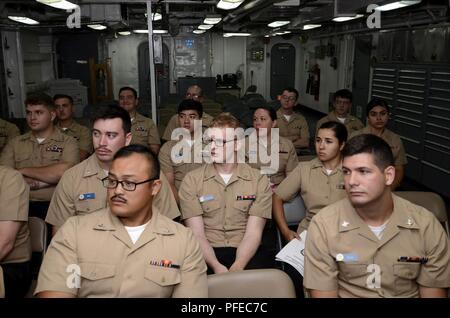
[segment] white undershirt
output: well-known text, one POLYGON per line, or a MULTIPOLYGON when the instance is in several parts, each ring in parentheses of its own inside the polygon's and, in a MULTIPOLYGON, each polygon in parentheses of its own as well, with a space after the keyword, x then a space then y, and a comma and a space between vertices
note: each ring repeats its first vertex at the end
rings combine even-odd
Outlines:
POLYGON ((331 169, 325 169, 326 173, 328 176, 332 174, 331 173, 334 171, 331 169))
POLYGON ((134 244, 135 244, 143 232, 150 221, 145 224, 139 226, 133 227, 129 227, 125 226, 125 228, 127 231, 133 243, 134 244))
POLYGON ((228 183, 232 175, 232 173, 230 174, 225 174, 219 173, 219 174, 222 178, 223 179, 225 184, 229 184, 228 183))
POLYGON ((368 225, 370 229, 375 235, 380 240, 381 240, 383 233, 386 227, 389 220, 385 222, 385 223, 380 226, 372 226, 368 225))
POLYGON ((344 118, 340 117, 337 117, 337 118, 340 122, 344 124, 346 119, 344 116, 344 118))
POLYGON ((284 115, 286 114, 282 115, 285 117, 288 122, 292 116, 293 115, 284 115))
POLYGON ((133 122, 135 118, 133 117, 129 119, 131 119, 131 122, 133 122))
POLYGON ((39 144, 40 144, 47 138, 36 138, 39 144))

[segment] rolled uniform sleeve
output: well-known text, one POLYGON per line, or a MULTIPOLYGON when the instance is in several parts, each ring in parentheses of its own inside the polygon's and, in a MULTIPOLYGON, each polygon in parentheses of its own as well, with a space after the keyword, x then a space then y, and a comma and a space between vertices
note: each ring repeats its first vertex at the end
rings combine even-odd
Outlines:
POLYGON ((177 298, 204 298, 208 297, 208 289, 206 272, 207 268, 198 242, 190 229, 186 229, 187 234, 185 239, 186 247, 185 259, 181 269, 181 283, 175 286, 172 297, 177 298))
POLYGON ((73 185, 74 181, 71 174, 65 173, 56 187, 50 203, 49 207, 45 221, 50 224, 57 227, 61 227, 68 218, 75 215, 76 208, 75 208, 73 189, 74 191, 73 185))
POLYGON ((14 147, 13 145, 16 140, 21 137, 17 137, 9 141, 3 149, 0 158, 0 164, 3 165, 8 166, 15 169, 15 164, 14 147))
POLYGON ((203 181, 199 180, 196 180, 195 176, 191 172, 186 175, 181 184, 179 191, 180 202, 182 217, 182 219, 187 219, 192 217, 199 216, 203 214, 203 210, 198 198, 196 191, 195 193, 196 185, 203 181))
POLYGON ((304 287, 310 289, 328 291, 338 290, 338 269, 334 259, 329 252, 326 231, 317 220, 315 216, 309 226, 305 246, 305 256, 304 287))
POLYGON ((161 170, 165 173, 174 173, 174 168, 173 170, 172 162, 170 157, 171 153, 171 148, 168 141, 161 148, 158 157, 160 164, 161 170))
POLYGON ((294 146, 292 142, 290 141, 288 141, 289 146, 288 159, 286 166, 286 170, 285 172, 287 177, 297 166, 299 161, 298 162, 298 157, 294 146))
POLYGON ((79 148, 84 151, 88 153, 92 153, 93 149, 92 138, 91 134, 88 128, 83 126, 81 126, 80 133, 79 144, 79 148))
POLYGON ((299 191, 301 187, 301 165, 297 163, 297 167, 279 184, 275 192, 284 202, 292 200, 299 191))
POLYGON ((251 215, 261 217, 267 219, 271 219, 272 205, 272 193, 269 182, 268 178, 264 175, 259 175, 259 178, 257 186, 256 200, 254 202, 251 206, 248 213, 251 215))
POLYGON ((46 253, 39 273, 37 285, 34 294, 44 291, 55 291, 69 293, 74 295, 78 295, 78 290, 75 286, 72 288, 67 284, 76 282, 70 278, 75 276, 74 271, 67 272, 68 266, 74 264, 75 266, 79 263, 76 252, 77 248, 76 243, 76 232, 77 218, 73 217, 68 220, 54 236, 46 253))
POLYGON ((66 138, 63 152, 61 157, 61 161, 63 162, 75 164, 79 163, 80 159, 79 147, 77 142, 74 138, 69 136, 65 136, 66 138))
POLYGON ((161 144, 159 135, 158 130, 153 120, 149 118, 148 123, 148 131, 149 129, 148 136, 148 143, 149 145, 153 144, 157 144, 159 145, 161 144))
POLYGON ((443 228, 437 219, 433 217, 428 227, 425 229, 423 241, 425 246, 426 257, 428 258, 428 262, 422 266, 417 280, 418 284, 425 287, 436 288, 450 288, 450 250, 448 238, 443 228))

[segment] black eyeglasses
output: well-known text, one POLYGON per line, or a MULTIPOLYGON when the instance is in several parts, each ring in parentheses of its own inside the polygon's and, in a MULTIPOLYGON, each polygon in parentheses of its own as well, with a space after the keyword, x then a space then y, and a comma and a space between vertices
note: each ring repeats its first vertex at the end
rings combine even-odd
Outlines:
POLYGON ((109 189, 113 189, 117 188, 118 184, 121 184, 122 188, 127 191, 134 191, 136 188, 136 186, 142 184, 150 182, 159 179, 156 177, 157 178, 153 178, 140 182, 134 182, 123 180, 121 181, 107 177, 106 177, 101 180, 103 184, 103 186, 109 189))

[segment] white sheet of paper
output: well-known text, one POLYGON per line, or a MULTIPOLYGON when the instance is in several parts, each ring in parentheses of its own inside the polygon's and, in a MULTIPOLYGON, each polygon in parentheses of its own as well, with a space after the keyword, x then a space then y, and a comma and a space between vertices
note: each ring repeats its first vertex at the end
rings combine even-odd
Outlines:
POLYGON ((300 235, 300 239, 294 239, 289 242, 276 256, 276 260, 285 262, 289 264, 295 268, 303 277, 304 275, 304 251, 307 231, 303 231, 300 235))

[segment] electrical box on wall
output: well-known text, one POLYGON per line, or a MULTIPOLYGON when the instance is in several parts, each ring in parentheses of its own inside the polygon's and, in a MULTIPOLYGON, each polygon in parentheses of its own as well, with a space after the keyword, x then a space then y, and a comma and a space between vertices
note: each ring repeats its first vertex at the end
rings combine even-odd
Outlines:
POLYGON ((250 50, 250 60, 254 62, 263 62, 264 60, 264 48, 262 47, 255 47, 250 50))

